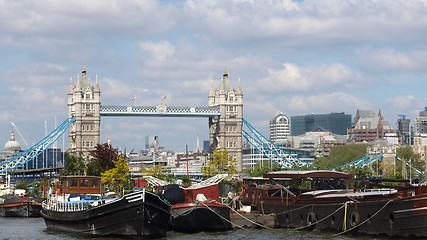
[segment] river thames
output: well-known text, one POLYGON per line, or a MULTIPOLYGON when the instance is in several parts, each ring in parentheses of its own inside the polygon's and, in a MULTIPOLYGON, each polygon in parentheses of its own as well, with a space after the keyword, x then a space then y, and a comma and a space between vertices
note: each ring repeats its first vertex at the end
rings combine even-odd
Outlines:
MULTIPOLYGON (((237 229, 231 231, 219 233, 210 233, 184 234, 170 231, 164 239, 171 240, 187 240, 191 239, 200 240, 222 240, 226 239, 247 240, 257 240, 266 239, 270 240, 279 239, 295 239, 306 240, 310 239, 321 240, 331 239, 338 240, 345 240, 356 239, 360 240, 377 239, 389 239, 380 237, 360 236, 357 237, 349 235, 337 236, 332 236, 332 233, 328 233, 317 231, 301 231, 282 229, 237 229)), ((95 237, 77 235, 47 230, 43 218, 10 218, 0 217, 0 239, 3 240, 57 240, 76 240, 93 239, 95 237)), ((100 240, 131 239, 144 239, 141 237, 129 237, 125 238, 121 237, 96 237, 95 239, 100 240)))

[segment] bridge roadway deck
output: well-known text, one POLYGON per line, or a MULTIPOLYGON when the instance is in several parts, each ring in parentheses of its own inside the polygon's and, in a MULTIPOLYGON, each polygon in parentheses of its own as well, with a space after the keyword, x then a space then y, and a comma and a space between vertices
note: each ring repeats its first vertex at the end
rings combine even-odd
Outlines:
POLYGON ((168 106, 161 105, 157 106, 100 106, 100 116, 131 116, 140 117, 144 116, 151 117, 209 117, 220 116, 219 107, 170 107, 168 106))

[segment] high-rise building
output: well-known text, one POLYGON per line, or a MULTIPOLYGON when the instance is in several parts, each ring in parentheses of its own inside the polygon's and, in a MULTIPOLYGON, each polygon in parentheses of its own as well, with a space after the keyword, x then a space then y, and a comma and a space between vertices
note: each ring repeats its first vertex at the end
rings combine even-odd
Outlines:
POLYGON ((410 119, 408 119, 407 120, 406 115, 400 115, 401 119, 400 117, 397 121, 398 129, 398 136, 401 144, 406 145, 410 145, 412 144, 411 137, 412 137, 411 134, 410 119))
POLYGON ((289 122, 289 120, 287 116, 280 112, 277 112, 275 116, 270 120, 270 141, 280 145, 287 145, 288 139, 290 135, 289 122))
POLYGON ((419 112, 419 116, 415 117, 414 124, 414 133, 415 135, 420 134, 427 134, 427 107, 425 107, 424 110, 419 112))
POLYGON ((159 146, 159 137, 155 135, 156 136, 145 136, 145 149, 155 148, 156 150, 159 146))
POLYGON ((302 116, 291 116, 290 127, 292 137, 293 136, 301 135, 307 132, 315 131, 317 129, 323 129, 335 134, 342 135, 347 134, 347 129, 351 127, 351 114, 340 113, 318 114, 310 114, 302 116))

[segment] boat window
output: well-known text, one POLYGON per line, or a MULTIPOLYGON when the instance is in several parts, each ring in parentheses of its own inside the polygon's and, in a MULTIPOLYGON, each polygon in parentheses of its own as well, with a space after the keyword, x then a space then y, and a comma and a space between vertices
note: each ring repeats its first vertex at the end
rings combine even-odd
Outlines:
POLYGON ((68 182, 70 182, 70 187, 78 187, 78 183, 77 179, 72 179, 68 182))
POLYGON ((91 188, 97 188, 99 185, 99 181, 97 180, 91 180, 91 188))
POLYGON ((80 182, 80 187, 88 187, 89 185, 89 180, 85 179, 81 179, 80 182))

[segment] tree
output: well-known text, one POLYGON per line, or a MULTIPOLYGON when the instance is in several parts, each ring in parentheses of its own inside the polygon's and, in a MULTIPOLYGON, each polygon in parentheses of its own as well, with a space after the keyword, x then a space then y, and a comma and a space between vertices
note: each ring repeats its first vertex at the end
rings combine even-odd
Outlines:
POLYGON ((366 150, 369 145, 367 144, 348 144, 344 145, 334 146, 331 150, 329 157, 323 157, 316 159, 315 164, 316 169, 325 169, 323 170, 330 169, 335 168, 335 169, 339 168, 345 164, 361 158, 366 155, 366 150))
POLYGON ((106 143, 102 144, 97 144, 95 148, 95 149, 90 152, 91 160, 88 164, 88 174, 91 175, 100 176, 102 172, 104 172, 115 167, 114 165, 114 161, 118 159, 119 157, 118 149, 114 149, 110 144, 106 143))
MULTIPOLYGON (((405 165, 405 169, 407 173, 412 173, 407 175, 415 176, 413 175, 418 175, 419 174, 412 169, 416 169, 420 171, 424 171, 425 167, 425 162, 421 160, 421 156, 419 154, 415 153, 412 147, 410 146, 404 146, 402 147, 397 148, 396 152, 397 158, 404 162, 401 164, 396 164, 396 175, 406 178, 408 176, 403 176, 403 168, 405 165)), ((422 176, 417 176, 420 177, 422 176)))
POLYGON ((163 169, 162 165, 155 165, 150 168, 144 169, 142 171, 143 176, 152 176, 159 179, 164 180, 168 182, 173 182, 174 179, 173 174, 170 173, 170 171, 163 169))
POLYGON ((236 166, 237 166, 237 160, 230 157, 227 150, 220 150, 216 149, 211 155, 211 158, 209 162, 204 166, 203 165, 202 170, 203 176, 208 177, 214 176, 218 174, 234 174, 238 173, 236 166))
POLYGON ((129 173, 129 167, 126 160, 123 155, 119 155, 121 156, 116 160, 113 160, 114 167, 105 171, 101 173, 101 182, 110 186, 112 185, 116 186, 116 190, 121 189, 128 185, 129 173))
POLYGON ((85 173, 86 167, 84 161, 83 154, 81 151, 78 155, 72 154, 68 154, 68 152, 65 156, 65 159, 67 163, 67 167, 64 169, 63 174, 66 175, 84 175, 85 173))
POLYGON ((272 164, 270 168, 269 164, 270 166, 270 161, 266 161, 267 163, 262 164, 258 163, 254 168, 249 170, 248 172, 248 176, 253 177, 259 177, 263 176, 263 174, 274 171, 279 171, 281 170, 281 166, 279 164, 275 163, 272 164))

